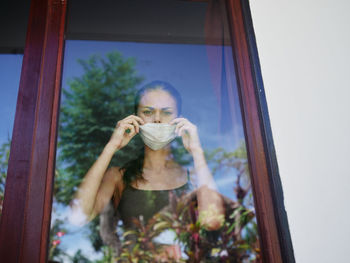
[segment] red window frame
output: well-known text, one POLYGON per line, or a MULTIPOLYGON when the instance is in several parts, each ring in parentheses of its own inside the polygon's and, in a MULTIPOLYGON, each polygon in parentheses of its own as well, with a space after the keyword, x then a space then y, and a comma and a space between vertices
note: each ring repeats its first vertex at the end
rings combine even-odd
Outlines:
MULTIPOLYGON (((52 201, 59 105, 61 82, 67 2, 66 0, 32 0, 26 40, 11 148, 3 210, 0 227, 0 262, 47 262, 47 255, 52 201)), ((272 138, 254 34, 248 0, 226 0, 227 9, 239 90, 241 107, 256 210, 262 254, 262 261, 267 263, 280 262, 295 262, 283 200, 283 196, 272 138)))

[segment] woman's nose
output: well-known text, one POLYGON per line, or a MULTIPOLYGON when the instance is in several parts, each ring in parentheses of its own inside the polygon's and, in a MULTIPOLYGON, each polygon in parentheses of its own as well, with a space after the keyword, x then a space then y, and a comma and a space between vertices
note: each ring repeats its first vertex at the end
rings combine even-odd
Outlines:
POLYGON ((161 118, 160 113, 156 111, 154 117, 154 123, 161 123, 161 118))

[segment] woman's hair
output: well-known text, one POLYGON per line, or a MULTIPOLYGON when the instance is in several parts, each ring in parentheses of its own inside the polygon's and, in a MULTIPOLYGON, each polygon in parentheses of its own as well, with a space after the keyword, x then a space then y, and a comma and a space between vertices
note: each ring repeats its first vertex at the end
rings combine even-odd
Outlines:
MULTIPOLYGON (((143 86, 142 88, 137 91, 134 102, 134 110, 136 115, 141 98, 149 91, 156 90, 163 90, 167 92, 175 99, 177 107, 177 113, 178 117, 181 114, 182 100, 179 92, 170 84, 166 82, 157 80, 143 86)), ((144 160, 144 147, 142 147, 141 151, 138 157, 135 159, 126 163, 120 170, 124 171, 123 179, 124 185, 130 185, 131 182, 141 180, 145 180, 142 175, 142 171, 144 160)))
POLYGON ((137 91, 134 102, 134 110, 135 114, 137 114, 138 108, 140 101, 145 94, 150 91, 157 90, 161 90, 165 91, 173 97, 176 103, 177 107, 177 115, 179 116, 181 113, 182 104, 182 100, 179 92, 170 84, 166 82, 157 80, 149 83, 145 85, 140 89, 137 91))

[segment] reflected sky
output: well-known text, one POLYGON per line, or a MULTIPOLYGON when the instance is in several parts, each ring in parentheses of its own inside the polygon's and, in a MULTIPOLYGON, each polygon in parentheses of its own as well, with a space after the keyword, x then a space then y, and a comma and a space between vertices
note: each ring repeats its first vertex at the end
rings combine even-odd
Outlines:
POLYGON ((23 55, 0 55, 0 82, 1 80, 0 89, 0 117, 1 121, 0 128, 0 145, 7 141, 9 137, 11 138, 14 120, 17 99, 17 95, 19 86, 21 70, 23 55))

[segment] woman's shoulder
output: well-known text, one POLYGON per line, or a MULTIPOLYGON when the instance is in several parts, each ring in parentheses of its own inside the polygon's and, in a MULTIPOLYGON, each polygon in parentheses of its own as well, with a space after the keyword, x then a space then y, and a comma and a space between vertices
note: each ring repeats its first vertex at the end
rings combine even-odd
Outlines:
POLYGON ((125 170, 124 168, 117 166, 112 166, 110 167, 109 167, 107 171, 109 171, 113 173, 118 174, 116 173, 123 175, 125 170))
POLYGON ((114 186, 113 196, 112 197, 113 203, 115 208, 117 207, 119 202, 121 198, 121 196, 125 188, 125 186, 123 180, 123 178, 124 170, 117 166, 112 166, 114 167, 111 167, 107 170, 106 175, 110 177, 112 181, 111 182, 114 186))
POLYGON ((122 183, 123 179, 124 171, 123 169, 117 166, 112 166, 107 170, 105 175, 106 179, 111 180, 112 180, 116 183, 122 183))

